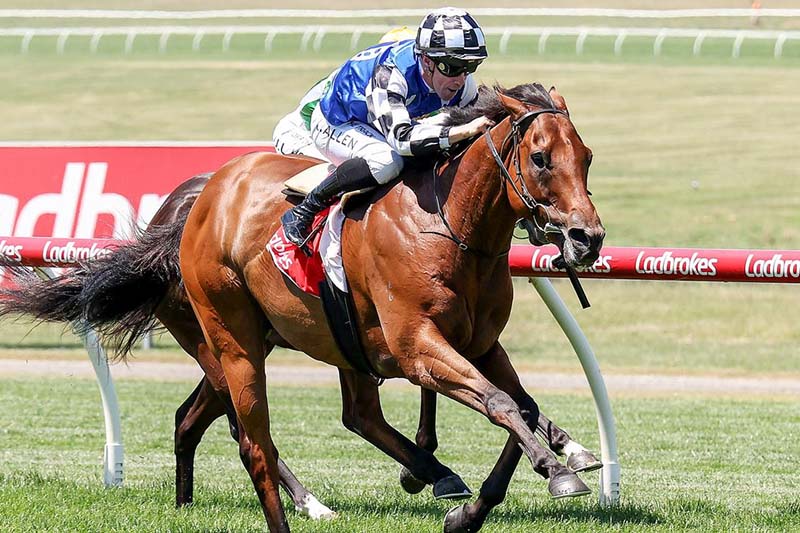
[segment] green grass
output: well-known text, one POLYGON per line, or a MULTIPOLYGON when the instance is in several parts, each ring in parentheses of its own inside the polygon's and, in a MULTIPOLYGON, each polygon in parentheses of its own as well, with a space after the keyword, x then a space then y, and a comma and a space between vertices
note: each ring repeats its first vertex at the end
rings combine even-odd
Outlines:
MULTIPOLYGON (((124 488, 103 490, 100 465, 103 444, 102 421, 95 384, 86 380, 0 380, 2 450, 0 454, 0 521, 3 531, 263 531, 262 514, 223 422, 214 425, 198 451, 195 506, 180 511, 173 508, 172 422, 174 410, 192 388, 192 383, 119 382, 126 452, 124 488)), ((800 529, 800 512, 795 495, 800 483, 795 460, 800 450, 795 431, 800 418, 793 402, 668 397, 645 399, 628 397, 614 400, 622 465, 622 507, 611 511, 598 508, 595 496, 576 501, 552 502, 547 495, 546 484, 523 463, 514 477, 507 502, 492 515, 484 529, 489 532, 573 531, 786 531, 800 529)), ((396 482, 398 466, 340 425, 338 392, 329 387, 273 387, 270 392, 273 431, 283 457, 323 502, 340 512, 340 518, 327 524, 314 523, 290 510, 289 519, 294 531, 364 532, 371 531, 438 531, 448 504, 433 501, 428 490, 417 496, 406 496, 396 482)), ((440 459, 460 473, 476 491, 489 471, 504 441, 504 433, 462 406, 446 401, 440 402, 440 459)), ((544 395, 538 399, 542 408, 586 445, 598 450, 593 409, 587 396, 544 395)), ((416 392, 388 387, 382 392, 388 419, 406 434, 414 434, 416 392)), ((597 473, 583 476, 596 491, 597 473)))

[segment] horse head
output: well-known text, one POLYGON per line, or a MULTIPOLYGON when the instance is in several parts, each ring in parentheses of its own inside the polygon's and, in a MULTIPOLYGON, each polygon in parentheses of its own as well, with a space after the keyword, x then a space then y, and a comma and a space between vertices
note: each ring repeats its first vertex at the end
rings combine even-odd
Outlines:
POLYGON ((548 93, 540 84, 529 84, 506 90, 495 88, 501 104, 507 111, 511 125, 511 130, 501 149, 507 162, 507 194, 512 207, 518 218, 532 220, 534 228, 534 238, 542 244, 552 243, 558 246, 567 264, 574 267, 589 267, 598 257, 606 233, 591 200, 587 186, 588 172, 593 153, 583 142, 570 119, 564 98, 552 87, 548 93), (506 152, 506 144, 510 144, 510 150, 506 152))

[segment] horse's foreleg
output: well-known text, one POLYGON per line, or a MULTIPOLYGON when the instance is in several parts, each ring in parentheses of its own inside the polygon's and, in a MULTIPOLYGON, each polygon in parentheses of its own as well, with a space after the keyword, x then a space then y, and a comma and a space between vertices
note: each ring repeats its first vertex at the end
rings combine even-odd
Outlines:
POLYGON ((429 323, 411 330, 401 329, 394 335, 387 335, 390 347, 407 378, 418 385, 424 386, 466 405, 487 417, 494 424, 504 428, 519 441, 534 470, 546 478, 553 478, 569 471, 554 458, 554 456, 539 443, 533 431, 538 420, 538 406, 528 419, 533 421, 532 427, 521 414, 519 406, 509 394, 489 381, 476 367, 453 349, 433 324, 429 323))
MULTIPOLYGON (((491 510, 502 502, 505 498, 510 481, 522 454, 516 438, 510 435, 494 468, 481 487, 479 496, 473 503, 461 505, 450 510, 445 518, 444 533, 453 533, 461 531, 478 531, 491 510)), ((531 396, 524 390, 502 346, 497 342, 491 351, 476 362, 476 366, 492 383, 505 392, 519 405, 520 413, 531 430, 535 430, 541 421, 538 406, 531 396)), ((553 497, 579 496, 590 493, 588 487, 573 473, 562 467, 554 472, 551 469, 549 489, 553 497)))
POLYGON ((423 483, 433 485, 434 496, 439 499, 457 499, 471 496, 471 491, 453 471, 439 462, 432 453, 416 445, 385 421, 381 406, 378 387, 371 378, 354 371, 339 369, 343 406, 342 421, 346 428, 356 433, 408 469, 413 477, 423 483))
POLYGON ((176 506, 183 506, 193 502, 193 471, 195 452, 205 432, 214 420, 225 414, 225 405, 220 401, 205 376, 192 393, 176 412, 175 425, 176 487, 176 506))
MULTIPOLYGON (((419 423, 415 439, 416 444, 421 448, 432 453, 438 448, 438 441, 436 433, 436 406, 437 396, 435 392, 424 388, 420 388, 421 394, 419 423)), ((402 467, 400 474, 400 481, 401 485, 405 491, 411 494, 415 494, 423 490, 426 484, 412 475, 408 468, 402 467)))

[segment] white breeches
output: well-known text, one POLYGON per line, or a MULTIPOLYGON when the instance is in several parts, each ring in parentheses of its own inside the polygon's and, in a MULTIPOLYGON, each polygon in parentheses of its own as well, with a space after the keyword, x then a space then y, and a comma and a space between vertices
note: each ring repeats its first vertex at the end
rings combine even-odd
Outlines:
POLYGON ((318 106, 314 111, 311 118, 311 131, 310 135, 318 151, 328 160, 337 165, 351 158, 360 157, 366 161, 376 181, 383 184, 387 183, 399 175, 403 167, 403 158, 391 148, 383 135, 373 128, 364 123, 352 122, 336 126, 329 124, 318 106))

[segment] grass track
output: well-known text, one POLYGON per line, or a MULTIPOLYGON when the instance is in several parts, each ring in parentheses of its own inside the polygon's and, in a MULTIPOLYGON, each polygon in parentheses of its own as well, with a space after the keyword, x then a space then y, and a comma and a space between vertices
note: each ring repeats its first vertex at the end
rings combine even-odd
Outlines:
MULTIPOLYGON (((89 381, 1 380, 0 403, 14 402, 15 412, 0 415, 3 449, 0 455, 0 524, 5 531, 263 531, 262 515, 223 423, 215 424, 198 452, 196 503, 191 509, 173 510, 172 414, 180 401, 191 391, 192 383, 119 382, 126 450, 126 481, 123 490, 102 490, 100 466, 103 438, 95 385, 89 381)), ((508 501, 489 519, 485 532, 569 531, 788 531, 800 528, 800 508, 795 497, 800 481, 796 460, 799 455, 796 406, 790 402, 661 397, 647 399, 628 397, 615 400, 623 473, 623 505, 615 511, 600 510, 594 496, 579 501, 553 502, 546 496, 546 485, 524 464, 517 470, 508 501)), ((329 387, 273 387, 271 393, 274 432, 284 458, 324 502, 341 512, 340 519, 321 525, 290 512, 289 518, 295 531, 353 532, 384 531, 438 531, 447 505, 433 501, 428 492, 407 497, 396 484, 396 465, 338 424, 338 393, 329 387)), ((476 490, 502 447, 503 432, 456 403, 441 401, 440 456, 476 490), (464 441, 464 428, 469 426, 471 437, 464 441)), ((592 403, 587 396, 542 395, 539 405, 585 444, 597 450, 592 403)), ((416 393, 389 387, 383 394, 388 419, 408 435, 414 432, 416 393)), ((595 490, 597 473, 584 476, 595 490)))

